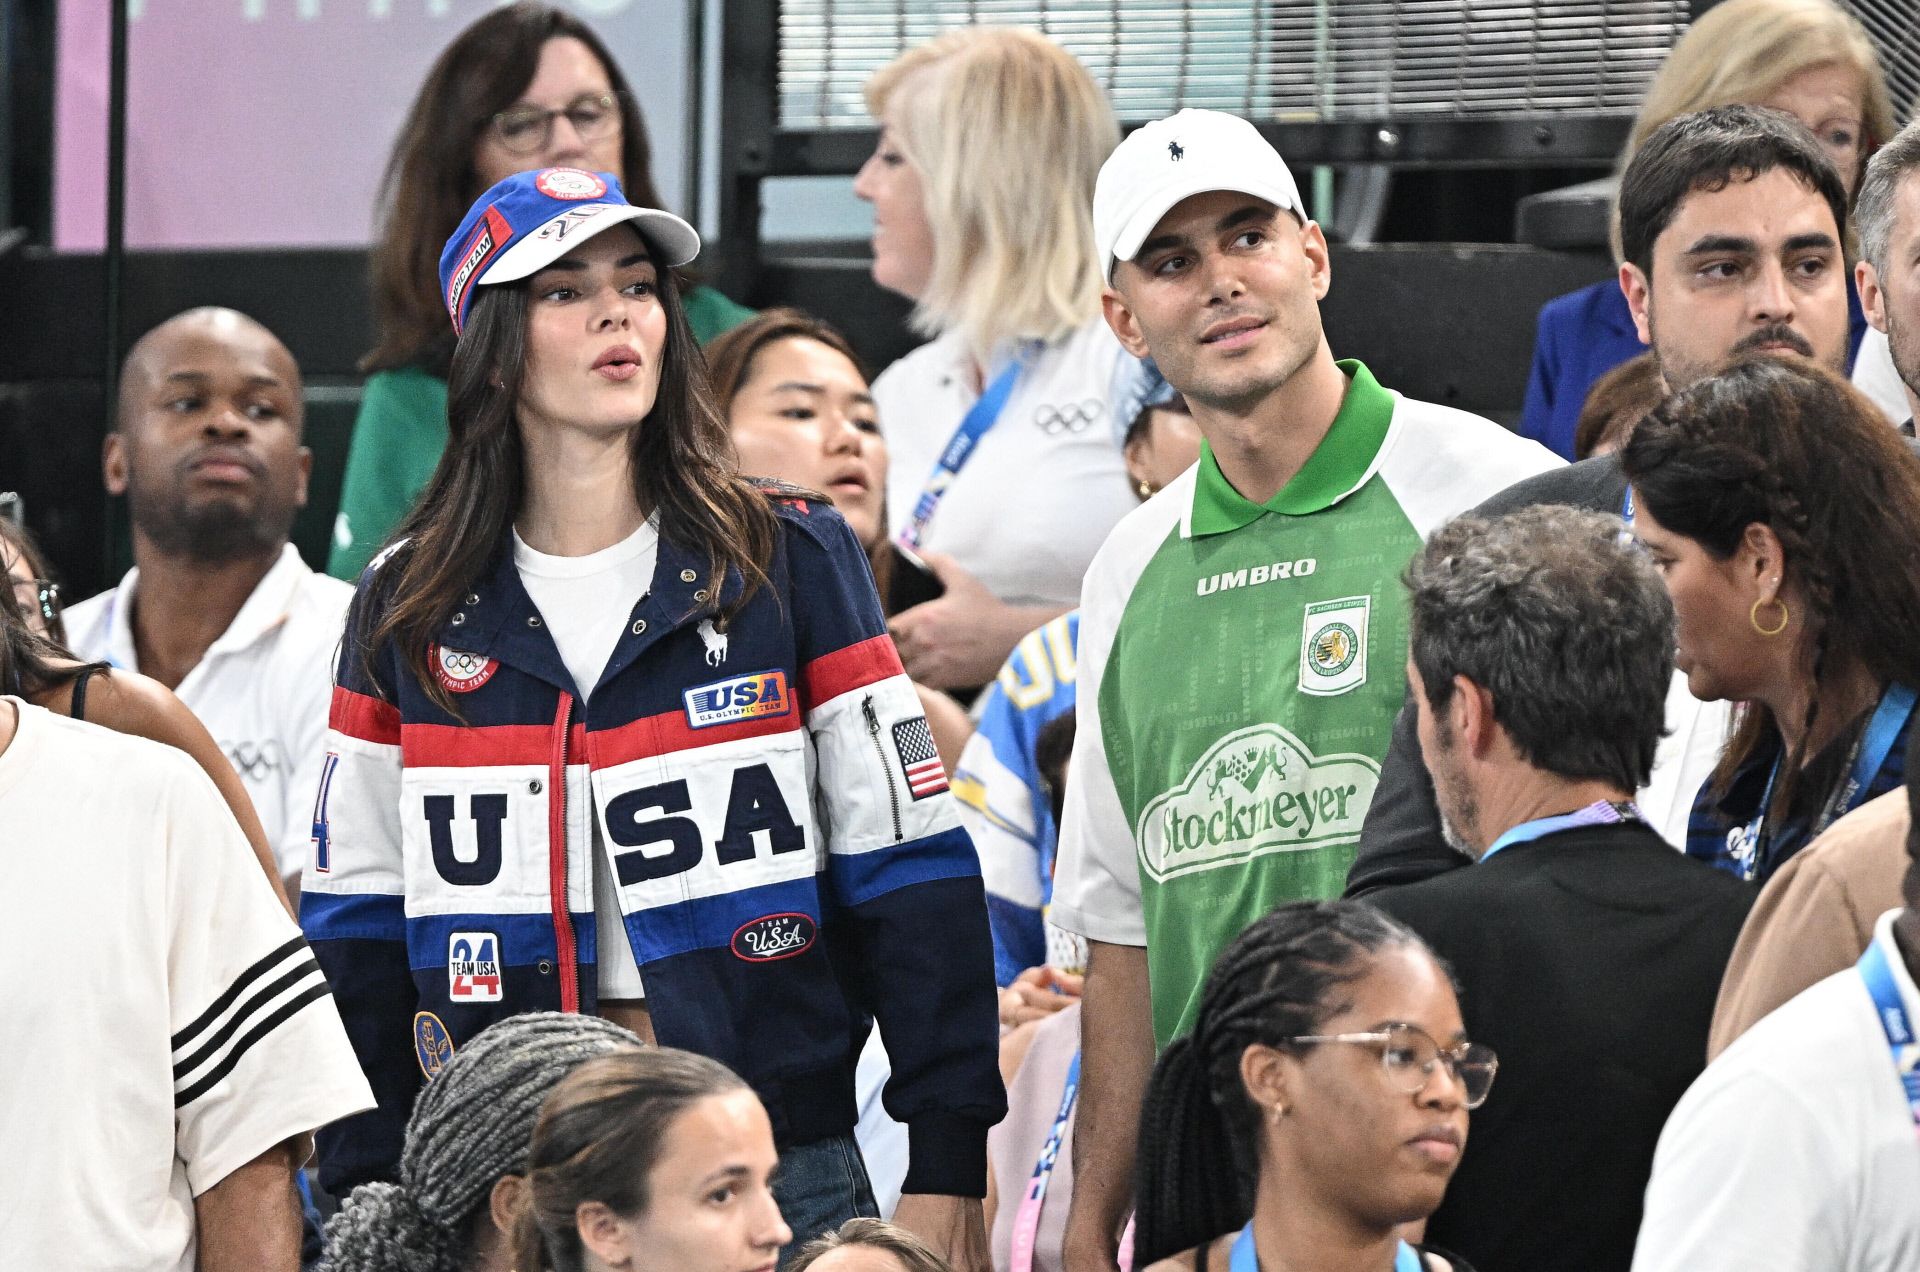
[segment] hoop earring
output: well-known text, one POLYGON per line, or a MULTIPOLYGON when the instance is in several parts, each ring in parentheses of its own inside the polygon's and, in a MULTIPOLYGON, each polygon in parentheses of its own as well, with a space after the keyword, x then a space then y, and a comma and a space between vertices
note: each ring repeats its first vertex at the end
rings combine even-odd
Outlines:
POLYGON ((1750 610, 1750 624, 1757 633, 1765 637, 1777 636, 1784 631, 1790 621, 1790 611, 1785 602, 1776 597, 1772 602, 1780 607, 1780 619, 1778 624, 1770 629, 1761 627, 1757 617, 1760 606, 1767 602, 1757 599, 1750 610))

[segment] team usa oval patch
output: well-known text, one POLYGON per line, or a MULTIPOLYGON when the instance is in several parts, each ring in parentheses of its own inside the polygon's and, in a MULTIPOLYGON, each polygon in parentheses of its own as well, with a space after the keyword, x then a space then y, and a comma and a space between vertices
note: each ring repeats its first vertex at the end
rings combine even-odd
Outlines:
POLYGON ((476 690, 488 682, 499 667, 498 660, 478 654, 436 645, 433 669, 435 677, 444 688, 453 693, 467 693, 476 690))
POLYGON ((761 917, 742 925, 732 936, 731 947, 737 957, 750 962, 774 961, 797 956, 813 946, 817 933, 817 926, 810 916, 799 913, 780 913, 761 917))
POLYGON ((426 1079, 431 1082, 439 1075, 454 1054, 454 1046, 449 1032, 443 1022, 432 1012, 420 1011, 414 1017, 414 1038, 417 1060, 426 1079))
POLYGON ((579 200, 603 197, 607 192, 608 186, 598 175, 585 170, 570 168, 553 168, 541 172, 535 179, 536 189, 554 199, 579 200))

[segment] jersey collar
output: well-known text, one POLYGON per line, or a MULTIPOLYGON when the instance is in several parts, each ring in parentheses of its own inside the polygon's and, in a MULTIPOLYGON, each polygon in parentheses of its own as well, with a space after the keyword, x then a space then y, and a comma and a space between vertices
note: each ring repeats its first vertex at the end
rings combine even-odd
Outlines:
POLYGON ((1191 535, 1200 537, 1230 532, 1246 526, 1269 512, 1290 516, 1310 515, 1337 504, 1361 485, 1370 472, 1388 432, 1395 407, 1394 394, 1382 387, 1359 360, 1341 360, 1337 364, 1351 380, 1329 431, 1299 472, 1266 503, 1256 503, 1237 492, 1222 474, 1209 444, 1203 443, 1192 506, 1191 535))

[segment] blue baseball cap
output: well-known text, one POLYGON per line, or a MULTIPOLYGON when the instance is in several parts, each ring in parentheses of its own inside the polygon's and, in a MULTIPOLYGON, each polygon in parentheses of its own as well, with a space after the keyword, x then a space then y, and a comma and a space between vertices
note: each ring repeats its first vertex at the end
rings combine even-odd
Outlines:
POLYGON ((442 295, 457 334, 463 328, 475 286, 525 279, 562 256, 567 249, 615 225, 632 221, 661 270, 693 261, 700 249, 699 235, 688 223, 666 211, 631 206, 614 175, 571 168, 549 168, 515 174, 494 185, 477 200, 443 249, 438 266, 442 295))

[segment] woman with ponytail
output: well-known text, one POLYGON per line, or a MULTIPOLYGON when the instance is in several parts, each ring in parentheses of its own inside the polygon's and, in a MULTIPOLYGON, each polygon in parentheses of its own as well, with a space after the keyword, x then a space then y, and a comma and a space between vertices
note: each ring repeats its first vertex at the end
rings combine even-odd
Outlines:
POLYGON ((1467 1041, 1450 976, 1415 934, 1372 907, 1356 902, 1302 902, 1282 906, 1248 927, 1223 953, 1209 973, 1192 1033, 1169 1044, 1154 1069, 1139 1127, 1135 1267, 1193 1252, 1193 1271, 1272 1272, 1309 1265, 1340 1272, 1469 1272, 1460 1260, 1403 1244, 1401 1226, 1421 1223, 1438 1206, 1466 1143, 1467 1110, 1482 1103, 1498 1066, 1490 1049, 1467 1041))
POLYGON ((589 1059, 642 1045, 633 1033, 595 1016, 542 1012, 513 1016, 483 1031, 423 1090, 409 1120, 397 1183, 373 1183, 354 1190, 327 1225, 325 1252, 316 1272, 506 1272, 512 1265, 509 1241, 525 1182, 529 1144, 542 1101, 568 1073, 589 1059))
POLYGON ((530 1148, 525 1192, 520 1201, 513 1246, 519 1272, 773 1272, 781 1249, 793 1237, 774 1199, 771 1178, 778 1161, 768 1114, 753 1091, 725 1066, 701 1056, 665 1047, 606 1056, 581 1066, 555 1089, 542 1108, 530 1148))
POLYGON ((1920 573, 1920 465, 1870 402, 1842 379, 1802 358, 1755 355, 1672 396, 1637 427, 1620 457, 1631 487, 1632 524, 1663 576, 1675 607, 1677 664, 1696 698, 1743 703, 1719 765, 1694 802, 1687 853, 1745 879, 1763 883, 1791 856, 1845 812, 1903 785, 1907 729, 1920 687, 1920 573))

